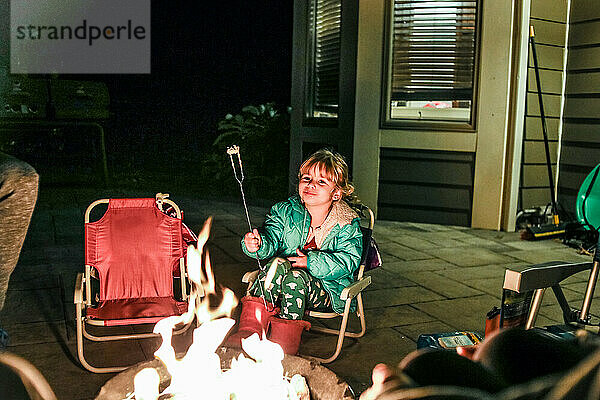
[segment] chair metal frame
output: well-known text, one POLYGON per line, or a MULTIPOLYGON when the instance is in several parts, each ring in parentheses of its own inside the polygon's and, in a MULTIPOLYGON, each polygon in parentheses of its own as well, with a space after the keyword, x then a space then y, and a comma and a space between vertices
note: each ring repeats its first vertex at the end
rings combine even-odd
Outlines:
MULTIPOLYGON (((533 265, 522 271, 506 270, 503 288, 518 293, 534 292, 532 298, 524 329, 530 329, 534 327, 536 318, 540 308, 544 294, 547 288, 552 288, 562 312, 565 324, 597 333, 600 333, 600 324, 591 324, 590 309, 600 269, 600 239, 599 237, 592 262, 572 263, 556 261, 533 265), (575 274, 586 270, 590 270, 589 276, 580 310, 572 309, 568 303, 560 285, 563 280, 575 274)), ((592 205, 586 204, 593 190, 599 188, 597 179, 600 171, 600 163, 586 176, 578 192, 576 204, 576 211, 577 219, 585 229, 598 231, 600 222, 597 214, 589 215, 591 211, 597 211, 599 199, 592 197, 592 205)))
POLYGON ((506 269, 503 288, 519 293, 533 291, 533 295, 525 326, 526 330, 534 327, 538 312, 541 306, 544 294, 547 288, 552 288, 562 312, 565 324, 597 333, 600 331, 600 326, 591 324, 589 313, 598 275, 599 267, 598 259, 592 262, 572 263, 557 261, 533 265, 527 269, 520 272, 506 269), (588 280, 584 297, 582 301, 581 310, 572 309, 567 301, 560 285, 563 280, 575 274, 590 269, 590 275, 588 280))
MULTIPOLYGON (((311 331, 314 331, 338 336, 338 338, 335 350, 331 356, 326 358, 311 356, 309 357, 323 363, 330 363, 337 359, 342 350, 343 342, 345 337, 358 338, 362 337, 366 332, 366 323, 362 295, 362 291, 371 284, 371 276, 364 276, 367 247, 365 246, 358 271, 356 281, 342 290, 340 297, 345 303, 344 311, 342 313, 330 312, 321 312, 312 310, 308 310, 306 315, 313 318, 324 319, 342 318, 339 330, 335 329, 313 325, 311 327, 311 331), (347 331, 347 326, 350 314, 351 301, 355 298, 357 299, 357 308, 355 313, 360 323, 361 328, 359 332, 347 331)), ((257 278, 259 271, 255 270, 246 273, 242 278, 242 282, 248 284, 248 290, 257 278)), ((375 217, 371 209, 363 205, 361 211, 365 212, 368 219, 368 229, 372 232, 374 227, 375 217)))
MULTIPOLYGON (((95 335, 86 330, 86 325, 104 327, 110 330, 110 327, 106 326, 103 320, 95 319, 91 319, 84 315, 85 308, 92 306, 92 292, 91 283, 93 278, 97 278, 95 270, 92 266, 86 264, 84 273, 81 272, 77 274, 75 285, 74 300, 76 312, 76 324, 77 346, 78 358, 83 367, 92 372, 97 373, 110 373, 119 372, 129 368, 129 366, 107 367, 97 367, 93 366, 85 359, 84 346, 84 338, 96 342, 151 338, 161 336, 152 332, 143 333, 95 335)), ((186 283, 188 278, 185 262, 185 257, 180 257, 179 262, 182 300, 186 302, 188 297, 186 283)), ((156 198, 156 203, 158 208, 162 211, 163 202, 172 206, 176 213, 176 218, 182 219, 181 211, 175 203, 167 198, 168 194, 157 193, 156 198)), ((86 210, 85 215, 85 224, 90 223, 90 214, 95 207, 102 204, 108 204, 111 199, 99 199, 90 204, 86 210)), ((192 324, 190 323, 172 332, 175 334, 185 333, 192 324)), ((203 297, 203 292, 198 294, 203 297)))

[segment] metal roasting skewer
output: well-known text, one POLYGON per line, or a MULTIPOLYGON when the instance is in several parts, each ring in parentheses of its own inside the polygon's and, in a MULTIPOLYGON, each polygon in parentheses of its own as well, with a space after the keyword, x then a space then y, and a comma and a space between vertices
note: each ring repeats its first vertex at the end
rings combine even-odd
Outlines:
MULTIPOLYGON (((251 223, 248 209, 244 191, 243 186, 244 177, 243 166, 241 158, 239 146, 233 145, 228 147, 226 151, 229 156, 233 170, 234 176, 239 185, 243 204, 248 225, 250 233, 253 229, 251 223), (234 160, 234 156, 237 156, 237 163, 239 166, 239 176, 234 160)), ((259 284, 262 294, 262 299, 266 309, 270 311, 266 303, 264 291, 263 286, 259 284)), ((260 271, 264 270, 263 269, 258 256, 258 251, 255 254, 258 266, 260 271)))
MULTIPOLYGON (((243 185, 244 176, 242 163, 239 148, 237 145, 233 145, 227 148, 227 154, 229 155, 235 179, 239 184, 243 203, 249 229, 250 232, 252 232, 252 227, 250 219, 244 192, 243 185), (238 155, 237 156, 239 167, 239 177, 238 175, 238 171, 235 166, 234 159, 234 155, 238 155)), ((258 266, 262 269, 260 262, 257 255, 258 266)))

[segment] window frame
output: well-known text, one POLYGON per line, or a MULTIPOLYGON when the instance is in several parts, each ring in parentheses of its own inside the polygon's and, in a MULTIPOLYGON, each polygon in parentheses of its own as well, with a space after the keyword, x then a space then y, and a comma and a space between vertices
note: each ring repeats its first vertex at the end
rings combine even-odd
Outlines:
POLYGON ((313 115, 316 95, 315 88, 315 71, 316 43, 317 39, 316 30, 316 13, 311 16, 311 8, 316 7, 320 0, 309 0, 307 3, 306 16, 306 39, 304 97, 303 103, 302 122, 302 126, 337 127, 339 123, 340 94, 341 64, 342 34, 343 0, 337 0, 340 4, 339 52, 337 90, 338 101, 337 108, 337 112, 335 117, 317 117, 313 115))
POLYGON ((475 132, 476 128, 478 101, 479 73, 481 46, 481 31, 483 0, 474 0, 477 6, 474 45, 473 76, 473 95, 471 101, 470 117, 469 121, 434 120, 419 120, 404 118, 391 118, 391 107, 392 79, 391 75, 393 60, 394 8, 395 0, 386 0, 384 31, 384 46, 382 67, 381 88, 380 113, 380 128, 385 129, 401 129, 422 130, 447 131, 475 132))

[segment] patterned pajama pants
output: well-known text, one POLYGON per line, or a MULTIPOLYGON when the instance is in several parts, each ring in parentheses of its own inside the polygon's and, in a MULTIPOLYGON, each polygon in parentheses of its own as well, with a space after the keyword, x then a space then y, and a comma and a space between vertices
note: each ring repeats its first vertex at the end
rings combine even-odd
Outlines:
POLYGON ((321 281, 311 275, 306 269, 292 268, 287 259, 275 258, 267 264, 266 270, 259 273, 258 278, 249 290, 250 295, 257 297, 263 297, 274 305, 280 302, 281 310, 279 316, 284 319, 298 320, 303 318, 306 308, 321 311, 331 311, 331 300, 321 281))

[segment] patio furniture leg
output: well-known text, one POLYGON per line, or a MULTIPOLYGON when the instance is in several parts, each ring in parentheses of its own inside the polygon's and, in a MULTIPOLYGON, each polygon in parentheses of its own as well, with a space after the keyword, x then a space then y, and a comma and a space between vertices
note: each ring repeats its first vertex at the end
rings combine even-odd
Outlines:
MULTIPOLYGON (((313 328, 317 331, 328 333, 338 334, 337 344, 334 352, 329 358, 311 357, 323 363, 329 363, 334 361, 338 357, 341 352, 342 347, 345 336, 350 336, 351 332, 346 333, 346 329, 347 325, 349 312, 351 301, 349 298, 346 302, 345 308, 341 324, 339 331, 327 328, 321 328, 319 327, 313 328)), ((361 336, 364 334, 364 327, 361 336)), ((354 334, 354 337, 361 337, 354 334)), ((362 319, 361 322, 362 325, 362 319)))

